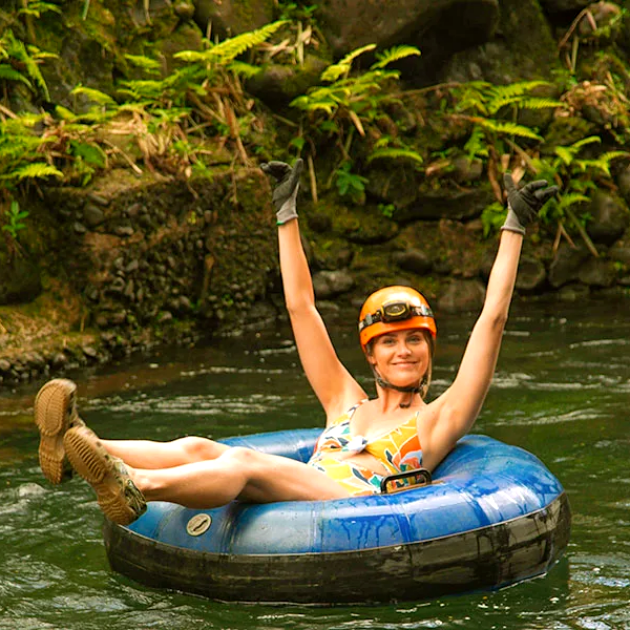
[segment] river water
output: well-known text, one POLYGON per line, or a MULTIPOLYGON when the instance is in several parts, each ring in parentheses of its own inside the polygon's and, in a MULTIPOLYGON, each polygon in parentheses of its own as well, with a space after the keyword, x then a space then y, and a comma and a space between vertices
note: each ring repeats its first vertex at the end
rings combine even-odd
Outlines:
MULTIPOLYGON (((0 395, 0 630, 53 629, 57 630, 230 629, 414 629, 418 628, 499 629, 574 629, 601 630, 630 628, 630 420, 630 301, 615 304, 601 300, 573 305, 521 303, 513 307, 495 380, 474 431, 523 447, 537 455, 564 484, 573 507, 572 537, 565 556, 547 576, 503 590, 386 606, 322 608, 218 604, 188 595, 148 589, 110 571, 101 538, 102 518, 89 487, 78 479, 54 488, 43 479, 37 465, 37 436, 32 423, 32 404, 39 382, 0 395)), ((218 340, 210 347, 172 351, 99 370, 80 372, 72 375, 79 385, 80 409, 90 425, 103 437, 171 439, 188 433, 215 437, 320 425, 323 417, 300 369, 289 331, 281 326, 275 332, 218 340)), ((441 318, 434 375, 433 395, 443 392, 454 376, 473 318, 467 317, 441 318)), ((332 331, 341 360, 370 388, 370 381, 352 326, 332 331)))

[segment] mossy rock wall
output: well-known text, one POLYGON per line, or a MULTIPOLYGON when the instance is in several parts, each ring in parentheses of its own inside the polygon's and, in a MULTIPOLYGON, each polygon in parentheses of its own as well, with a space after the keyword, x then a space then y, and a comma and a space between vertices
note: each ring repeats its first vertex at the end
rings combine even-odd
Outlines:
POLYGON ((276 237, 268 182, 259 169, 243 169, 237 173, 225 172, 210 178, 192 178, 189 182, 148 178, 136 180, 127 171, 115 171, 85 190, 60 188, 48 191, 44 203, 58 217, 57 242, 59 255, 49 252, 58 274, 63 274, 84 299, 91 315, 89 323, 104 331, 120 330, 128 334, 150 326, 170 325, 178 319, 201 319, 215 322, 238 323, 257 298, 266 293, 277 254, 276 237))

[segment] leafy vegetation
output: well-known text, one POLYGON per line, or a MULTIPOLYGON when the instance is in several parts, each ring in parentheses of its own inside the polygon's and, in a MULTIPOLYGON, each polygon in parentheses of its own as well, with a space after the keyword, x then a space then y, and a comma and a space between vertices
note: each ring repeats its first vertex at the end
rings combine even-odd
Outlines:
POLYGON ((531 161, 531 169, 537 176, 558 184, 562 193, 556 198, 550 200, 541 211, 541 217, 546 221, 553 221, 557 223, 556 248, 562 235, 569 238, 565 227, 568 221, 575 228, 594 256, 598 256, 598 252, 588 236, 584 226, 589 217, 586 213, 585 206, 590 200, 590 193, 597 189, 597 181, 602 178, 610 179, 611 175, 610 169, 613 161, 620 158, 630 159, 630 153, 623 151, 607 151, 593 158, 579 157, 580 153, 588 146, 601 143, 601 139, 595 135, 583 139, 569 146, 554 146, 554 157, 550 159, 537 158, 531 161), (573 210, 577 207, 577 213, 573 210))
MULTIPOLYGON (((45 0, 24 0, 11 25, 0 36, 0 179, 4 187, 0 195, 3 233, 15 239, 27 218, 13 204, 20 186, 53 179, 84 186, 101 170, 122 162, 139 174, 144 170, 165 172, 186 178, 195 173, 208 173, 215 165, 253 164, 252 155, 261 151, 260 140, 268 117, 242 86, 268 61, 299 67, 304 63, 305 47, 317 45, 316 5, 301 1, 277 3, 279 20, 254 31, 221 41, 203 40, 202 49, 179 52, 174 57, 174 69, 165 74, 163 61, 146 46, 144 54, 126 54, 122 70, 126 75, 111 95, 81 84, 71 92, 76 104, 71 108, 52 103, 40 66, 55 57, 35 47, 33 35, 26 36, 29 22, 48 12, 60 13, 59 5, 45 0), (13 112, 14 96, 26 94, 32 102, 47 105, 38 114, 13 112)), ((466 128, 466 138, 432 153, 439 161, 425 167, 426 152, 418 135, 403 132, 399 121, 389 112, 407 96, 399 87, 398 62, 421 55, 415 46, 397 46, 381 52, 367 44, 325 68, 319 83, 291 102, 288 113, 274 117, 284 133, 291 134, 290 151, 301 154, 309 165, 312 192, 316 198, 315 160, 325 147, 332 159, 319 169, 328 170, 325 186, 354 203, 363 203, 369 167, 400 165, 415 171, 419 180, 435 175, 436 185, 451 172, 451 157, 462 153, 481 163, 498 200, 481 215, 486 234, 502 221, 503 205, 500 174, 509 167, 557 182, 563 193, 542 210, 543 220, 557 224, 557 239, 576 231, 589 243, 584 227, 588 218, 584 209, 596 182, 609 180, 611 163, 628 156, 624 151, 594 150, 603 138, 593 136, 565 146, 557 145, 542 156, 543 131, 523 122, 522 112, 549 110, 577 115, 586 108, 597 112, 615 143, 623 145, 630 139, 626 86, 630 80, 627 70, 606 56, 594 56, 601 82, 577 82, 573 63, 561 99, 536 94, 555 93, 558 87, 542 81, 530 81, 501 86, 479 81, 447 86, 439 115, 466 128)), ((383 216, 390 218, 396 213, 394 204, 381 204, 383 216)), ((620 19, 616 15, 606 28, 616 30, 620 19)), ((566 40, 580 34, 577 21, 566 40)), ((597 29, 582 41, 609 32, 597 29)), ((89 8, 89 0, 84 0, 84 14, 89 8)), ((586 10, 581 18, 590 19, 586 10)))
POLYGON ((400 71, 389 68, 391 64, 406 58, 420 55, 420 50, 411 46, 398 46, 374 55, 376 59, 365 72, 353 72, 354 62, 362 55, 375 51, 376 45, 367 45, 351 52, 335 64, 330 65, 321 75, 322 85, 311 88, 307 93, 293 100, 291 106, 301 111, 299 139, 293 143, 300 149, 304 146, 301 140, 305 129, 309 129, 313 144, 324 139, 337 147, 340 157, 331 170, 340 194, 353 196, 362 191, 367 179, 355 176, 350 179, 349 166, 352 162, 352 144, 357 133, 361 139, 370 135, 378 138, 367 158, 368 162, 377 159, 407 159, 422 164, 422 156, 411 147, 404 145, 401 140, 374 131, 377 120, 383 115, 385 106, 396 100, 389 90, 400 79, 400 71))

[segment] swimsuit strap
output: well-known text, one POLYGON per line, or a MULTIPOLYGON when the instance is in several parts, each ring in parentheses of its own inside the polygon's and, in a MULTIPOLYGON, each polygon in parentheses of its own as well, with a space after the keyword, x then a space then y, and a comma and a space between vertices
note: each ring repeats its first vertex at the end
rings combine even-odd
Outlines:
POLYGON ((363 404, 369 400, 368 398, 360 400, 351 407, 343 414, 334 420, 328 428, 346 423, 349 423, 350 420, 354 415, 357 409, 363 404))

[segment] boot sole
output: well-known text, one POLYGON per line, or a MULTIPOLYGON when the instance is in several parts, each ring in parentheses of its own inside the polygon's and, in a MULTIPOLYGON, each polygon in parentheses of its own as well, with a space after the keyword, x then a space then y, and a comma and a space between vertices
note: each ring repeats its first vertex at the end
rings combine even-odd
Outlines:
POLYGON ((71 471, 67 469, 63 439, 72 422, 71 413, 76 393, 76 386, 72 381, 65 379, 55 379, 47 383, 40 389, 34 404, 34 411, 35 421, 40 433, 39 460, 41 469, 45 477, 53 484, 59 484, 66 478, 71 477, 71 471))
POLYGON ((72 428, 65 434, 64 445, 66 454, 75 471, 92 486, 96 493, 98 503, 102 511, 111 521, 123 525, 128 525, 139 517, 144 508, 138 512, 131 507, 124 488, 130 485, 140 494, 131 481, 126 475, 117 470, 111 458, 94 433, 84 428, 72 428))

